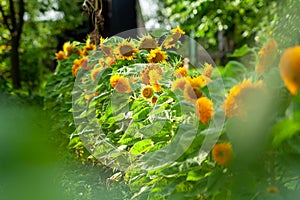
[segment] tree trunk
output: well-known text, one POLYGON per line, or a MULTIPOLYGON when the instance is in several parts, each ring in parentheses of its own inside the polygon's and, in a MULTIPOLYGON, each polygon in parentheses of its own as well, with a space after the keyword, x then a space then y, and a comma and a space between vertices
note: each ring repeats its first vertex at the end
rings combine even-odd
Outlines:
POLYGON ((20 89, 21 87, 21 81, 19 65, 19 52, 18 50, 19 46, 20 36, 16 35, 17 36, 12 36, 11 40, 11 44, 12 48, 10 53, 11 67, 11 73, 13 85, 14 90, 15 89, 20 89))

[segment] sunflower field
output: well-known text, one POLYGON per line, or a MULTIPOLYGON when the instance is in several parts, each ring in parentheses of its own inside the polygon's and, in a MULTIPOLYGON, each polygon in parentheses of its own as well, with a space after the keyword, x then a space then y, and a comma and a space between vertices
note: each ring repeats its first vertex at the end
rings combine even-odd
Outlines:
POLYGON ((300 176, 299 172, 300 156, 300 46, 283 47, 271 34, 261 49, 252 48, 245 46, 237 50, 230 56, 236 59, 231 61, 224 67, 217 67, 204 49, 199 63, 194 63, 188 59, 188 47, 190 39, 180 27, 169 30, 163 29, 144 34, 140 37, 125 37, 115 36, 105 39, 101 37, 99 45, 93 45, 88 39, 85 44, 74 41, 65 43, 62 50, 55 54, 58 61, 56 71, 47 84, 47 93, 45 99, 45 109, 53 113, 54 129, 67 135, 70 139, 69 146, 82 162, 92 161, 113 170, 109 180, 125 183, 130 187, 123 199, 254 199, 296 199, 300 194, 300 176), (255 58, 255 62, 246 65, 239 61, 248 57, 255 58))

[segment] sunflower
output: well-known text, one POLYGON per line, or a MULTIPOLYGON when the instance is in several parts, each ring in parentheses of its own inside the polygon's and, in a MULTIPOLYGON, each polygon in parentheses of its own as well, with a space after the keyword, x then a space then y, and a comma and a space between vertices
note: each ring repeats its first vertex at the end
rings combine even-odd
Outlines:
POLYGON ((175 34, 179 34, 183 35, 186 33, 178 26, 175 28, 170 30, 171 33, 175 34))
POLYGON ((214 110, 212 101, 206 97, 200 97, 196 102, 196 112, 199 119, 203 124, 208 124, 209 120, 213 117, 214 113, 214 110))
POLYGON ((87 56, 90 50, 91 51, 95 51, 96 49, 96 45, 92 44, 88 44, 85 46, 84 47, 82 54, 83 56, 87 56))
POLYGON ((249 80, 244 80, 243 82, 235 86, 230 90, 228 95, 222 107, 225 112, 226 117, 230 117, 234 116, 239 118, 241 119, 245 119, 247 115, 247 114, 251 109, 250 110, 251 103, 253 106, 253 102, 249 102, 256 94, 257 92, 261 92, 262 95, 264 91, 263 81, 260 81, 255 84, 254 84, 249 80))
POLYGON ((187 76, 187 69, 185 67, 181 67, 177 69, 176 69, 174 73, 174 75, 178 77, 178 76, 185 77, 187 76))
POLYGON ((275 39, 272 39, 260 50, 259 55, 259 61, 255 69, 258 74, 262 74, 264 72, 268 70, 268 69, 272 64, 276 58, 277 54, 278 46, 277 41, 276 43, 275 39))
POLYGON ((86 57, 84 57, 80 59, 75 59, 73 62, 72 71, 72 75, 75 76, 76 76, 79 69, 81 68, 85 70, 91 69, 87 66, 88 62, 88 58, 86 57))
POLYGON ((149 75, 150 71, 158 71, 156 72, 160 75, 163 75, 163 71, 162 71, 161 67, 160 67, 157 65, 149 65, 151 66, 147 66, 141 73, 141 79, 144 84, 149 85, 150 85, 150 77, 149 75))
POLYGON ((212 154, 214 159, 216 163, 222 166, 227 166, 225 165, 229 164, 233 157, 233 153, 231 144, 226 142, 222 143, 215 144, 212 150, 212 154))
POLYGON ((91 73, 91 79, 95 82, 97 82, 97 80, 99 73, 103 70, 102 66, 101 68, 97 68, 92 70, 91 73))
POLYGON ((119 44, 116 50, 116 52, 118 56, 119 59, 133 60, 133 59, 135 55, 138 51, 138 50, 134 45, 132 42, 127 42, 129 41, 125 40, 123 42, 119 44))
MULTIPOLYGON (((88 93, 84 95, 85 102, 88 103, 91 99, 92 98, 98 95, 100 93, 98 91, 93 93, 88 93)), ((85 89, 85 92, 87 92, 87 89, 85 89)))
POLYGON ((210 78, 213 70, 213 66, 211 64, 205 63, 204 66, 203 75, 209 78, 210 78))
POLYGON ((158 63, 165 62, 167 58, 166 52, 162 51, 161 48, 157 48, 152 50, 151 50, 147 58, 147 61, 150 63, 158 63))
POLYGON ((141 50, 145 50, 150 51, 154 49, 158 48, 158 44, 156 40, 150 36, 146 36, 142 38, 139 45, 139 49, 141 50))
POLYGON ((110 82, 111 86, 118 92, 123 93, 128 93, 132 91, 129 83, 128 79, 122 76, 118 75, 113 75, 112 77, 111 75, 110 82))
POLYGON ((155 93, 156 92, 161 92, 162 90, 162 86, 160 84, 156 83, 155 83, 151 85, 155 93))
POLYGON ((103 45, 102 43, 100 46, 101 51, 103 52, 106 57, 108 57, 113 58, 114 56, 114 55, 112 47, 103 45))
POLYGON ((162 79, 162 77, 159 71, 157 70, 150 70, 149 73, 149 81, 151 85, 156 84, 162 79))
POLYGON ((173 47, 175 47, 175 46, 178 41, 178 38, 176 41, 173 37, 169 37, 171 38, 168 38, 164 41, 163 46, 165 49, 169 49, 173 47))
POLYGON ((285 85, 290 92, 291 94, 296 95, 299 90, 300 86, 300 46, 297 46, 286 49, 281 56, 280 62, 279 64, 281 77, 284 82, 285 85))
POLYGON ((64 60, 68 58, 63 51, 59 51, 58 53, 55 53, 55 56, 58 61, 64 60))
POLYGON ((67 57, 71 56, 73 54, 81 55, 82 53, 80 49, 75 46, 77 45, 72 44, 68 41, 69 42, 65 42, 63 46, 63 51, 67 57))
POLYGON ((151 86, 147 86, 143 87, 141 91, 142 97, 145 97, 143 98, 148 99, 152 97, 154 92, 151 86))
POLYGON ((187 84, 185 84, 184 91, 184 96, 186 100, 191 102, 194 103, 195 103, 198 98, 202 97, 202 92, 198 89, 201 87, 205 86, 208 82, 207 78, 202 75, 198 76, 193 78, 189 77, 186 78, 187 82, 187 84))
POLYGON ((185 78, 178 78, 180 79, 176 79, 172 84, 171 89, 173 91, 177 89, 179 89, 184 90, 185 86, 185 85, 187 81, 185 78))

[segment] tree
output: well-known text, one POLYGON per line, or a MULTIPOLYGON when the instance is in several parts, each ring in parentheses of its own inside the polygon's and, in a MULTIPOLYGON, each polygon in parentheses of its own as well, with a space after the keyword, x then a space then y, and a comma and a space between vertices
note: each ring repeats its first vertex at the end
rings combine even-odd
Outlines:
POLYGON ((0 10, 2 17, 2 18, 4 25, 9 32, 10 33, 9 42, 11 46, 10 58, 11 64, 11 73, 13 85, 14 88, 17 89, 21 88, 20 70, 19 63, 19 51, 18 51, 20 44, 20 40, 21 38, 24 21, 25 5, 24 0, 18 0, 14 1, 12 0, 7 1, 2 1, 0 5, 0 10))

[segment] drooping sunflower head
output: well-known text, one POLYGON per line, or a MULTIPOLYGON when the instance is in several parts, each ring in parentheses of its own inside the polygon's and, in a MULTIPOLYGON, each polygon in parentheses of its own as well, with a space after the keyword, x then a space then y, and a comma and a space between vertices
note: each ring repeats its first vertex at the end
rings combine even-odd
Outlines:
POLYGON ((72 74, 73 76, 77 76, 77 73, 80 68, 86 70, 91 68, 88 68, 88 59, 87 57, 83 57, 80 59, 75 59, 73 62, 72 70, 72 74))
POLYGON ((161 48, 159 48, 151 50, 147 58, 147 61, 150 63, 158 63, 165 62, 167 58, 166 52, 161 50, 161 48))
POLYGON ((138 50, 133 43, 126 40, 123 41, 123 42, 119 44, 116 50, 116 52, 118 56, 119 59, 133 60, 133 59, 135 55, 138 51, 138 50))
POLYGON ((142 88, 141 93, 142 97, 146 99, 148 99, 152 97, 154 92, 151 86, 146 86, 142 88))
POLYGON ((258 74, 261 74, 268 70, 271 65, 273 64, 275 60, 277 55, 278 45, 275 39, 271 39, 260 51, 259 54, 259 61, 255 69, 258 74))
POLYGON ((93 69, 91 72, 91 79, 95 82, 96 82, 99 74, 103 69, 104 68, 95 68, 97 69, 93 69))
POLYGON ((196 112, 199 119, 203 124, 208 124, 210 119, 212 118, 214 114, 214 110, 212 101, 206 97, 205 98, 204 96, 197 99, 196 104, 196 112))
POLYGON ((251 101, 259 94, 260 98, 262 97, 265 92, 265 89, 262 81, 260 81, 254 84, 249 80, 245 80, 242 82, 235 86, 230 90, 228 95, 222 107, 225 112, 226 117, 233 117, 233 116, 237 117, 241 119, 246 119, 248 114, 252 109, 253 111, 253 106, 255 106, 253 102, 249 102, 251 101))
POLYGON ((154 49, 158 48, 158 44, 156 40, 150 36, 146 36, 142 38, 139 45, 139 49, 141 50, 145 50, 150 51, 154 49))
POLYGON ((296 95, 298 92, 300 88, 300 46, 294 46, 296 47, 291 47, 285 50, 281 56, 279 65, 281 77, 284 82, 285 85, 292 95, 296 95))
POLYGON ((128 93, 132 91, 132 90, 129 83, 128 79, 122 76, 116 74, 116 75, 111 76, 110 81, 111 86, 118 92, 123 93, 128 93))
POLYGON ((228 165, 233 158, 233 153, 231 144, 227 142, 223 142, 225 143, 221 143, 215 144, 212 150, 212 154, 214 159, 216 163, 222 166, 224 166, 228 165))
POLYGON ((193 87, 188 83, 186 83, 184 89, 184 96, 185 100, 192 102, 190 103, 194 103, 196 102, 198 98, 202 97, 203 94, 202 93, 199 89, 198 87, 193 87))
POLYGON ((69 42, 65 42, 63 46, 63 51, 67 57, 71 56, 73 54, 81 55, 82 54, 81 51, 77 46, 72 43, 72 44, 68 41, 69 42))

